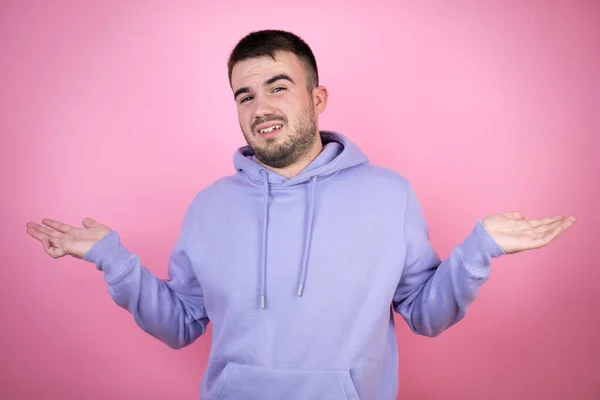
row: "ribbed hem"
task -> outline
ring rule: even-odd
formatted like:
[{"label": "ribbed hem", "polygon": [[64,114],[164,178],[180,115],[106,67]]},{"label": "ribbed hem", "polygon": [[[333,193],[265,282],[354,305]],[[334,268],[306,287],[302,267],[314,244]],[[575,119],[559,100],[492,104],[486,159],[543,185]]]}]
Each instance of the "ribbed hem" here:
[{"label": "ribbed hem", "polygon": [[498,245],[484,227],[483,222],[479,220],[472,231],[461,245],[461,254],[468,266],[476,269],[489,267],[491,258],[497,258],[506,254]]},{"label": "ribbed hem", "polygon": [[127,265],[127,261],[133,256],[121,243],[119,235],[116,231],[112,231],[104,237],[93,246],[85,255],[83,259],[95,264],[98,270],[105,272],[105,280],[109,282],[120,277]]}]

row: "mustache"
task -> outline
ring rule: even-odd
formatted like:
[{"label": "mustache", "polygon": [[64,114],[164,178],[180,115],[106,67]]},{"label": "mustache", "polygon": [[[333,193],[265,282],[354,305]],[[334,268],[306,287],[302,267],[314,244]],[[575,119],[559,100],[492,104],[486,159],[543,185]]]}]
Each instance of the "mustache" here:
[{"label": "mustache", "polygon": [[252,131],[255,131],[257,126],[264,123],[274,121],[280,121],[284,123],[288,122],[287,121],[285,117],[281,116],[268,116],[256,120],[252,123],[251,127]]}]

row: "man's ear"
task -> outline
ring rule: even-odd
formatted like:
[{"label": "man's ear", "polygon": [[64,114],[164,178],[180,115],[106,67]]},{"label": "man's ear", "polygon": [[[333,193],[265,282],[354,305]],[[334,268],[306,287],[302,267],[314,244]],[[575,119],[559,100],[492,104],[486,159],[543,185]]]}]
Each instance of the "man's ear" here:
[{"label": "man's ear", "polygon": [[313,102],[315,108],[316,114],[319,114],[323,112],[327,106],[328,94],[326,87],[322,86],[315,87],[312,92]]}]

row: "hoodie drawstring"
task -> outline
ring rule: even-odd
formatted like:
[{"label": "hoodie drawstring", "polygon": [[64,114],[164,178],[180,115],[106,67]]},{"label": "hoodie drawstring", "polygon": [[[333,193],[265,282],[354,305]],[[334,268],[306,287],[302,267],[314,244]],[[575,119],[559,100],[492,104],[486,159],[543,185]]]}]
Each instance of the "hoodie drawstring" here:
[{"label": "hoodie drawstring", "polygon": [[261,263],[262,261],[261,272],[260,305],[263,309],[265,308],[266,286],[266,271],[267,253],[268,211],[268,206],[269,186],[268,177],[267,173],[263,170],[259,171],[263,174],[264,180],[264,189],[263,212],[263,223],[262,242]]},{"label": "hoodie drawstring", "polygon": [[[263,310],[266,306],[266,277],[267,255],[268,221],[269,189],[268,174],[263,170],[259,171],[263,176],[264,188],[263,211],[263,219],[262,242],[261,259],[260,306]],[[314,217],[315,189],[317,180],[317,176],[312,176],[309,188],[308,212],[306,224],[306,231],[300,278],[297,295],[298,297],[302,296],[306,278],[309,254],[312,235],[312,229]]]},{"label": "hoodie drawstring", "polygon": [[317,180],[317,176],[313,176],[311,179],[311,183],[309,187],[309,206],[307,220],[307,224],[303,256],[303,261],[302,265],[300,281],[298,289],[298,297],[302,296],[303,291],[305,282],[308,262],[309,251],[311,242],[312,234],[312,229],[314,213],[315,186]]}]

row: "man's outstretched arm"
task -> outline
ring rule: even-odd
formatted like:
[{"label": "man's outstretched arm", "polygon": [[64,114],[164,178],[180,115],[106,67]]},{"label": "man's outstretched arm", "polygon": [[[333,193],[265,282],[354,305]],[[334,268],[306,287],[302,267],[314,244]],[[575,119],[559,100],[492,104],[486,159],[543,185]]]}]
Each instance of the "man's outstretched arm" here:
[{"label": "man's outstretched arm", "polygon": [[163,280],[156,277],[152,272],[142,265],[140,258],[126,249],[122,244],[116,231],[89,218],[83,220],[83,228],[78,228],[50,219],[41,220],[44,226],[31,222],[27,224],[27,233],[42,242],[45,252],[54,258],[70,255],[94,263],[99,270],[103,271],[109,292],[115,303],[132,313],[137,324],[146,332],[162,341],[173,348],[181,348],[191,343],[206,331],[209,320],[205,309],[202,289],[192,269],[187,247],[193,233],[194,213],[193,203],[186,212],[177,241],[170,256],[168,266],[169,279]]},{"label": "man's outstretched arm", "polygon": [[409,186],[405,205],[404,228],[406,255],[404,270],[393,299],[393,307],[405,320],[413,332],[433,338],[464,318],[468,308],[476,298],[479,289],[489,278],[492,259],[504,255],[545,246],[569,228],[575,221],[574,217],[555,216],[538,220],[525,220],[523,214],[518,212],[491,215],[477,222],[474,228],[462,243],[455,247],[447,259],[441,260],[431,244],[428,229],[422,209],[414,192]]}]

